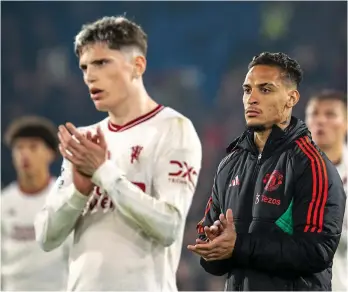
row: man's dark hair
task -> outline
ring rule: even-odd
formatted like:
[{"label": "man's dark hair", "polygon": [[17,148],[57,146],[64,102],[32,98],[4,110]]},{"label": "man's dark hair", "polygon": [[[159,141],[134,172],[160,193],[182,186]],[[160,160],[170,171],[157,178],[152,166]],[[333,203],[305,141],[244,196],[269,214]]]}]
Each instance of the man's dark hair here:
[{"label": "man's dark hair", "polygon": [[35,116],[24,116],[18,119],[17,119],[9,125],[4,135],[4,140],[6,145],[11,148],[17,138],[38,138],[43,140],[49,148],[51,148],[58,155],[58,147],[57,130],[55,125],[49,120],[43,117]]},{"label": "man's dark hair", "polygon": [[117,17],[104,17],[92,23],[83,25],[81,30],[75,38],[75,53],[79,58],[82,48],[88,45],[96,43],[106,43],[110,49],[120,50],[125,47],[132,46],[137,47],[145,57],[147,52],[147,35],[140,26],[133,22],[122,16]]},{"label": "man's dark hair", "polygon": [[259,55],[255,56],[249,64],[248,67],[249,71],[253,67],[257,65],[264,65],[277,67],[282,70],[284,74],[284,78],[294,84],[298,87],[302,80],[303,76],[303,72],[299,64],[296,60],[292,59],[284,53],[276,53],[264,52]]},{"label": "man's dark hair", "polygon": [[346,112],[347,110],[347,94],[342,91],[335,90],[331,89],[325,89],[315,94],[310,97],[309,102],[313,100],[320,101],[334,101],[334,100],[342,102],[343,105],[345,109]]}]

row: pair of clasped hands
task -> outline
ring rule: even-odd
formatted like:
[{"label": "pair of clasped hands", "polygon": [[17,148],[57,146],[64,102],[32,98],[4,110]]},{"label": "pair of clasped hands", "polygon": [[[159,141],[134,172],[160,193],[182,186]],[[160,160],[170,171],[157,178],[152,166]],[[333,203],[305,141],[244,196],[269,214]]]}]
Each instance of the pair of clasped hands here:
[{"label": "pair of clasped hands", "polygon": [[64,158],[71,162],[73,166],[72,171],[74,184],[77,190],[84,195],[89,195],[93,189],[95,185],[91,182],[91,178],[96,170],[107,160],[107,144],[104,135],[99,126],[97,128],[96,134],[92,135],[90,131],[83,134],[71,123],[67,123],[64,125],[59,125],[58,138],[60,142],[59,147],[59,151]]},{"label": "pair of clasped hands", "polygon": [[219,220],[215,221],[213,225],[209,227],[207,226],[204,227],[204,231],[206,235],[207,240],[196,239],[196,245],[188,245],[188,249],[192,251],[201,256],[204,260],[209,261],[223,260],[231,257],[233,252],[237,236],[233,219],[232,209],[228,209],[225,215],[220,213]]}]

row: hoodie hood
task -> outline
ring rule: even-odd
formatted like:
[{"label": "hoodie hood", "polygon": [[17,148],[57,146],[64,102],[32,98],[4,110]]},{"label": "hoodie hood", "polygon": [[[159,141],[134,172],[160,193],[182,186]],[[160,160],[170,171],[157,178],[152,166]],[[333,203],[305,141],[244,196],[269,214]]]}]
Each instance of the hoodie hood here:
[{"label": "hoodie hood", "polygon": [[[273,126],[271,133],[267,140],[266,144],[263,151],[263,156],[268,156],[267,154],[271,155],[273,152],[283,151],[287,148],[296,140],[301,137],[306,136],[310,136],[310,132],[304,122],[292,116],[289,126],[283,130],[276,125]],[[254,131],[250,130],[246,130],[243,134],[236,139],[229,145],[227,149],[227,154],[238,148],[243,149],[258,154],[257,148],[254,142]]]}]

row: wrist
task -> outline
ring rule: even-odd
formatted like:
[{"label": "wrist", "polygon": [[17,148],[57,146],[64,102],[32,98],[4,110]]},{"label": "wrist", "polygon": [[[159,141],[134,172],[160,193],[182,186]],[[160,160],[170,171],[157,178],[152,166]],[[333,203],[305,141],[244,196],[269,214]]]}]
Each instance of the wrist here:
[{"label": "wrist", "polygon": [[123,173],[116,165],[113,161],[109,160],[105,160],[101,166],[94,172],[92,177],[91,180],[96,186],[102,187],[105,189],[107,189],[113,185],[123,174]]}]

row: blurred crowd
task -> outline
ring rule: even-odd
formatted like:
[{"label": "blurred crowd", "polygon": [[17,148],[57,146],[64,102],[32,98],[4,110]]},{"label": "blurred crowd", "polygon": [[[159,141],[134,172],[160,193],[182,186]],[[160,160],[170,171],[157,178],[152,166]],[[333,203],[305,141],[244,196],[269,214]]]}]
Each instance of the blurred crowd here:
[{"label": "blurred crowd", "polygon": [[[82,80],[73,51],[74,36],[83,24],[105,15],[125,14],[141,24],[149,36],[148,69],[145,78],[145,84],[150,95],[158,102],[174,108],[191,118],[199,133],[203,146],[203,166],[198,186],[187,222],[181,262],[178,272],[178,286],[180,290],[222,290],[224,279],[208,275],[199,266],[199,258],[186,250],[187,244],[193,243],[196,237],[195,226],[202,216],[211,189],[214,173],[228,143],[244,130],[244,118],[242,102],[242,83],[249,63],[253,56],[263,51],[282,51],[299,61],[304,71],[304,81],[300,88],[301,100],[294,113],[298,117],[303,119],[305,102],[312,93],[323,88],[333,88],[346,92],[347,36],[347,10],[345,2],[134,2],[3,2],[2,8],[2,133],[11,120],[26,114],[34,114],[48,117],[57,125],[69,120],[79,126],[92,124],[102,119],[105,115],[96,111]],[[9,150],[2,144],[2,186],[16,179]],[[54,163],[52,173],[58,175],[61,161]]]}]

